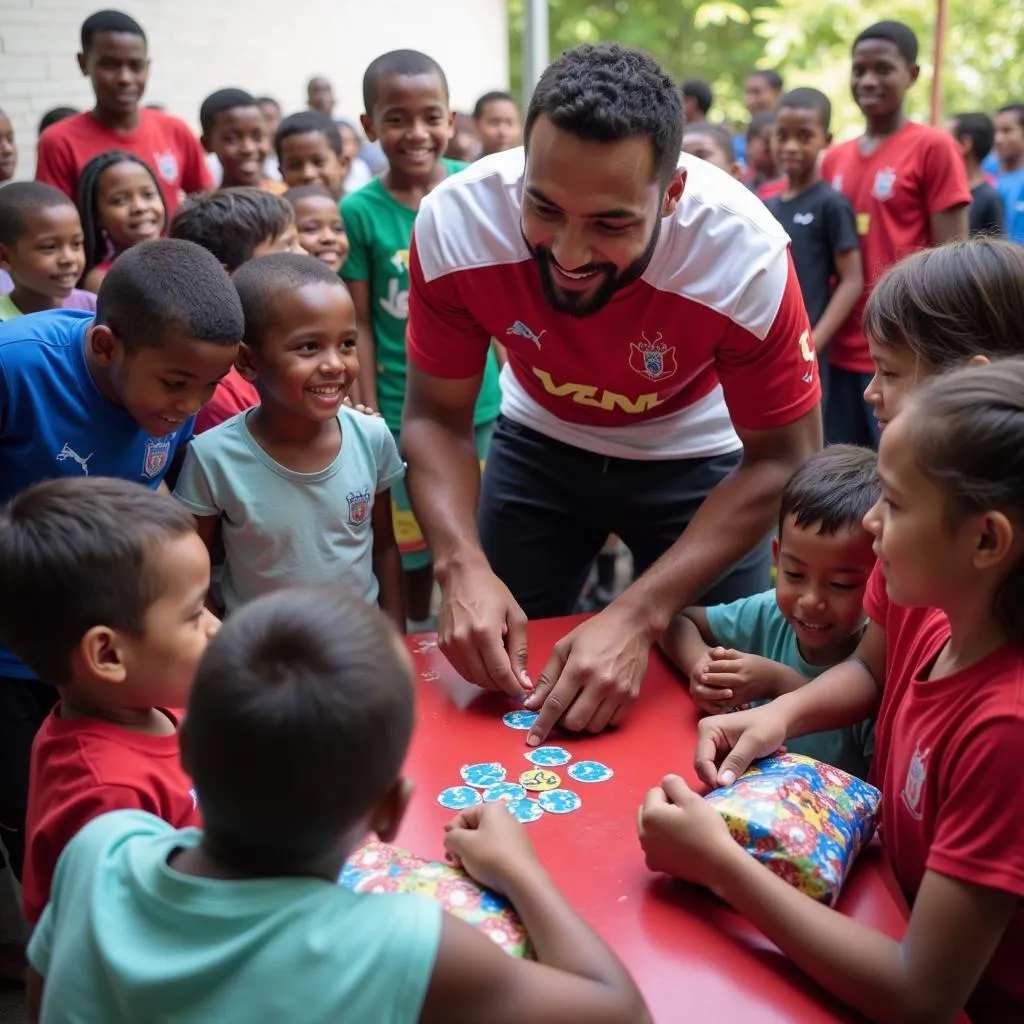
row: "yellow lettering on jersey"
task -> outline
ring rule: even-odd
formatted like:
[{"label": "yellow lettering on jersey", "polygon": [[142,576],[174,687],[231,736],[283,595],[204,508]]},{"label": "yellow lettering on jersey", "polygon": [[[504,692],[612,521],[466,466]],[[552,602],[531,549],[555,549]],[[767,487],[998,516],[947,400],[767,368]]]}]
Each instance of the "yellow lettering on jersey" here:
[{"label": "yellow lettering on jersey", "polygon": [[629,414],[638,414],[655,408],[662,403],[658,393],[641,394],[634,400],[628,396],[613,392],[599,389],[595,386],[574,383],[556,384],[550,374],[539,368],[533,366],[533,371],[542,384],[546,392],[558,398],[569,397],[577,404],[609,411],[618,408]]}]

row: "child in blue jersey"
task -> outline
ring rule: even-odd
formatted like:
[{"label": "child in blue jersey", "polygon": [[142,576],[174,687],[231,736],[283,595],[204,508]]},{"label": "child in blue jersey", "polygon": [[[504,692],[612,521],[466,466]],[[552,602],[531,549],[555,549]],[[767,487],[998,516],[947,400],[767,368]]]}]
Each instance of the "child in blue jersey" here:
[{"label": "child in blue jersey", "polygon": [[[877,459],[873,450],[836,444],[814,455],[793,475],[782,493],[778,537],[772,543],[777,572],[776,588],[723,606],[688,608],[678,615],[660,642],[662,649],[687,675],[695,703],[705,712],[716,714],[733,707],[768,700],[799,687],[850,656],[856,648],[867,622],[862,606],[864,592],[875,563],[871,537],[861,522],[878,498]],[[873,718],[848,727],[788,741],[787,747],[866,779],[874,746]]]},{"label": "child in blue jersey", "polygon": [[369,832],[389,842],[397,833],[413,787],[401,774],[414,722],[412,659],[382,613],[336,588],[292,588],[259,598],[228,619],[208,646],[195,677],[180,735],[183,761],[197,791],[205,828],[178,830],[146,812],[120,810],[93,820],[67,845],[57,866],[51,897],[29,945],[29,1003],[43,1021],[86,1019],[105,1022],[178,1021],[312,1022],[343,1021],[347,1024],[482,1024],[529,1021],[641,1024],[650,1021],[638,990],[619,960],[577,915],[536,859],[524,828],[497,802],[462,811],[444,830],[447,855],[482,883],[508,896],[529,932],[538,962],[510,957],[482,932],[442,912],[439,904],[418,894],[356,894],[336,884],[345,860]]},{"label": "child in blue jersey", "polygon": [[330,268],[309,255],[275,254],[246,262],[232,277],[245,313],[245,334],[237,365],[243,378],[255,384],[261,402],[198,436],[190,447],[174,494],[196,517],[199,531],[213,553],[223,540],[222,596],[228,614],[263,593],[294,583],[338,583],[369,602],[378,602],[404,632],[405,617],[400,558],[392,523],[390,488],[404,476],[404,466],[385,420],[355,411],[344,403],[358,373],[356,313],[346,287]]},{"label": "child in blue jersey", "polygon": [[[234,361],[243,329],[242,307],[230,280],[213,255],[193,243],[164,239],[141,244],[125,252],[100,286],[96,317],[84,312],[57,310],[16,318],[0,325],[0,504],[42,479],[58,476],[113,476],[158,488],[174,456],[191,438],[193,417]],[[56,690],[40,681],[7,649],[0,646],[0,824],[15,873],[20,877],[32,738],[56,700]]]}]

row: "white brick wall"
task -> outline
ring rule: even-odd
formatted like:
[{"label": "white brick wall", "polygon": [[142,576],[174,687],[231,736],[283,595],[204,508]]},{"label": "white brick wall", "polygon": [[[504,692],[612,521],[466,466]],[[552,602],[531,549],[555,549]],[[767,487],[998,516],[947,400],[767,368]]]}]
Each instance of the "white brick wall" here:
[{"label": "white brick wall", "polygon": [[93,101],[89,83],[78,72],[79,28],[85,17],[108,4],[135,17],[147,33],[152,66],[145,101],[160,103],[198,129],[198,108],[204,97],[217,88],[235,86],[276,97],[288,114],[305,106],[305,83],[313,74],[324,74],[334,82],[338,104],[335,115],[355,118],[361,111],[361,77],[366,65],[378,54],[396,48],[416,48],[439,60],[449,79],[454,107],[466,111],[485,90],[508,87],[506,0],[440,0],[430,5],[421,0],[305,0],[293,4],[286,0],[0,0],[0,108],[12,119],[19,148],[19,179],[34,175],[36,130],[40,115],[57,104],[87,109]]}]

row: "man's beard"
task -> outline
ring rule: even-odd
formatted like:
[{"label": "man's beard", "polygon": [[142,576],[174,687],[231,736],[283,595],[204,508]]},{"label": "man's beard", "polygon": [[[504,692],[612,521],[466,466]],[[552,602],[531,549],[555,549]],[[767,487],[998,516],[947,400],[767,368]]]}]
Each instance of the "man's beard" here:
[{"label": "man's beard", "polygon": [[584,318],[594,315],[606,306],[616,292],[639,279],[651,261],[660,236],[661,221],[659,217],[649,241],[641,256],[620,273],[611,264],[591,264],[575,269],[573,273],[593,273],[598,284],[592,291],[576,292],[561,288],[554,282],[554,259],[549,248],[535,248],[526,243],[537,265],[543,293],[548,303],[558,311],[576,318]]}]

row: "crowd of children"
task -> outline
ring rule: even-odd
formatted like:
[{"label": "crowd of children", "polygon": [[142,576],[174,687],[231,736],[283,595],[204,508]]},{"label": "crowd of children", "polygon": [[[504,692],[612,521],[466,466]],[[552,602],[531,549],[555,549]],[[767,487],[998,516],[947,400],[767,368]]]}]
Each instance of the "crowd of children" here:
[{"label": "crowd of children", "polygon": [[[394,837],[412,790],[400,772],[414,726],[411,664],[398,634],[429,625],[434,569],[405,488],[401,443],[412,233],[423,197],[474,160],[521,144],[519,107],[506,91],[482,95],[460,139],[444,70],[426,54],[402,49],[378,56],[364,73],[361,131],[334,119],[330,83],[311,79],[308,109],[285,117],[272,99],[225,87],[202,103],[200,139],[173,116],[141,106],[148,70],[145,32],[127,14],[103,10],[82,24],[80,63],[97,96],[91,112],[55,111],[39,142],[37,180],[0,186],[0,392],[0,847],[32,925],[27,988],[31,1020],[244,1019],[239,1007],[259,1006],[261,1019],[646,1021],[643,997],[616,955],[575,914],[538,863],[523,829],[496,803],[461,812],[445,830],[450,859],[513,902],[530,935],[537,962],[515,960],[420,896],[357,897],[335,884],[345,860],[366,833]],[[894,941],[791,890],[733,844],[719,816],[673,775],[649,792],[637,824],[648,867],[712,887],[828,990],[874,1020],[949,1020],[966,1005],[980,1024],[1022,1019],[1024,988],[1017,965],[1024,940],[1024,830],[1012,812],[1024,757],[1024,589],[1024,105],[956,116],[945,131],[907,121],[902,102],[918,76],[917,41],[906,25],[885,21],[862,32],[852,47],[851,90],[866,120],[863,137],[833,146],[829,98],[760,70],[746,80],[747,135],[708,121],[714,96],[701,79],[684,81],[685,152],[749,183],[785,228],[821,364],[827,446],[793,474],[780,499],[773,589],[723,606],[682,608],[659,642],[703,712],[695,768],[707,785],[728,784],[754,758],[786,746],[876,782],[883,794],[883,841],[912,910],[906,937]],[[502,346],[493,340],[473,420],[481,463],[499,413]],[[9,121],[0,113],[0,184],[13,176],[16,154]]]}]

